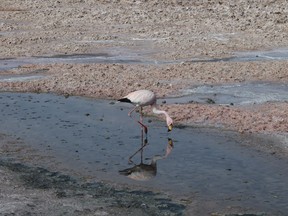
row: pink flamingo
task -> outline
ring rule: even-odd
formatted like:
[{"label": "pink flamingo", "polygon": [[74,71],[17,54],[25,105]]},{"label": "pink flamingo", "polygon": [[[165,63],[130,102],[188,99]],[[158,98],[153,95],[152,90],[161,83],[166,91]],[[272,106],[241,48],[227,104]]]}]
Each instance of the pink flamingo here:
[{"label": "pink flamingo", "polygon": [[157,109],[156,106],[156,101],[157,101],[155,93],[149,90],[139,90],[132,92],[117,101],[130,103],[136,106],[131,110],[129,111],[128,116],[132,118],[131,114],[134,111],[139,107],[140,107],[140,121],[135,120],[144,128],[146,134],[148,130],[148,129],[146,125],[143,124],[143,120],[142,116],[143,116],[142,112],[142,108],[145,106],[149,106],[149,104],[152,108],[153,113],[158,114],[164,114],[166,118],[166,122],[168,127],[168,132],[172,130],[173,126],[173,121],[166,111]]}]

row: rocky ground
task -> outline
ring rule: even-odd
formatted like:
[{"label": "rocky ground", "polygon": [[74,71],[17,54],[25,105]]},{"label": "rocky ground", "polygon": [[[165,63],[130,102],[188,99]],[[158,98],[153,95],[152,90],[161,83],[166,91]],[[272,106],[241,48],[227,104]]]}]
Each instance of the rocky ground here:
[{"label": "rocky ground", "polygon": [[[14,0],[2,0],[0,7],[0,60],[26,57],[80,54],[87,53],[93,54],[101,53],[110,56],[118,56],[130,54],[141,59],[156,61],[156,64],[70,64],[66,63],[36,64],[27,64],[17,68],[0,71],[0,75],[39,74],[46,76],[40,79],[18,82],[10,82],[0,81],[0,91],[51,92],[66,95],[80,95],[98,98],[116,99],[134,90],[141,89],[152,89],[160,97],[179,94],[179,90],[194,85],[232,83],[255,81],[270,81],[282,83],[288,83],[287,61],[220,62],[189,62],[190,59],[205,59],[229,57],[236,51],[265,50],[288,47],[287,26],[288,3],[284,0],[266,0],[259,2],[252,2],[247,0],[231,1],[200,1],[171,0],[163,2],[155,1],[120,1],[66,0],[62,1]],[[176,124],[204,125],[221,127],[242,132],[277,134],[286,136],[288,131],[288,102],[271,103],[258,105],[244,106],[224,106],[212,104],[185,104],[161,105],[170,113]],[[174,61],[174,64],[157,64],[157,61]],[[4,172],[11,173],[8,168],[3,168]]]}]

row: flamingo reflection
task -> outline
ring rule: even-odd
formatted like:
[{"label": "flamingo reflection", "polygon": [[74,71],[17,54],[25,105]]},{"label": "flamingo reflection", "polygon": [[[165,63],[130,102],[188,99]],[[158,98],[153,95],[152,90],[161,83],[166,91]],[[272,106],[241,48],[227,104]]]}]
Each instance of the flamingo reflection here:
[{"label": "flamingo reflection", "polygon": [[[166,159],[171,152],[173,148],[173,143],[172,139],[168,138],[168,143],[166,147],[166,150],[164,155],[157,155],[153,156],[150,163],[146,165],[143,161],[143,153],[144,149],[148,144],[148,143],[147,139],[143,139],[143,135],[142,138],[142,146],[133,154],[129,157],[129,163],[133,163],[134,165],[133,167],[118,171],[122,175],[128,176],[126,177],[130,178],[134,180],[143,181],[144,181],[148,180],[156,176],[157,172],[157,161],[162,159]],[[140,164],[135,164],[132,159],[136,154],[140,153],[141,160]]]}]

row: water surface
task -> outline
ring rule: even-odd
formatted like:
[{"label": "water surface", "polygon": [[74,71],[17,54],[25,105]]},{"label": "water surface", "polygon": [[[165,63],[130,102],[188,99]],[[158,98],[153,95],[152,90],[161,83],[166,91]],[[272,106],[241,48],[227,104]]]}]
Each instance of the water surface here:
[{"label": "water surface", "polygon": [[237,52],[233,53],[230,57],[218,58],[192,58],[188,59],[164,60],[154,60],[153,54],[156,52],[146,50],[142,51],[129,50],[123,47],[113,47],[112,49],[108,49],[103,52],[86,54],[61,54],[46,56],[34,56],[30,57],[10,58],[4,58],[0,59],[0,70],[8,70],[14,68],[19,67],[26,64],[42,64],[65,63],[77,64],[82,63],[90,64],[93,63],[104,63],[113,64],[117,63],[126,64],[140,64],[159,65],[168,64],[191,63],[195,63],[204,62],[208,63],[213,62],[237,62],[260,61],[282,61],[288,59],[288,50],[287,48],[258,51]]},{"label": "water surface", "polygon": [[[142,145],[141,130],[137,123],[130,119],[127,114],[131,107],[129,104],[111,103],[113,101],[98,100],[76,97],[65,98],[60,96],[45,94],[0,93],[0,129],[1,133],[11,134],[17,138],[25,141],[26,155],[18,155],[28,162],[92,180],[98,181],[102,180],[125,184],[137,185],[144,189],[167,191],[172,194],[184,196],[200,203],[207,211],[236,206],[256,212],[266,212],[276,214],[282,214],[288,211],[288,200],[287,193],[288,171],[287,160],[279,157],[275,154],[263,152],[253,146],[266,146],[273,145],[273,141],[216,129],[185,127],[174,128],[172,132],[168,133],[164,123],[153,118],[145,118],[145,122],[149,128],[147,139],[148,144],[143,151],[143,162],[149,164],[151,160],[144,160],[157,155],[165,155],[169,138],[173,141],[174,147],[166,159],[157,161],[157,172],[155,177],[148,181],[135,181],[119,174],[118,171],[134,166],[128,163],[128,158]],[[135,164],[140,163],[140,154],[136,154],[133,158]]]},{"label": "water surface", "polygon": [[165,103],[171,104],[176,103],[207,103],[227,105],[243,105],[260,104],[268,102],[288,102],[288,84],[283,83],[269,82],[244,82],[242,83],[225,84],[217,85],[202,85],[180,90],[180,97],[170,98],[166,98],[159,101]]}]

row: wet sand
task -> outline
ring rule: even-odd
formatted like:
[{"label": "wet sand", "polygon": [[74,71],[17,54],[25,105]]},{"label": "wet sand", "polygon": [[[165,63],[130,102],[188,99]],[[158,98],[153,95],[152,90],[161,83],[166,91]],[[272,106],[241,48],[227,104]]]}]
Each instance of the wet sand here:
[{"label": "wet sand", "polygon": [[[27,58],[35,56],[45,56],[83,54],[103,54],[107,56],[128,56],[128,59],[143,59],[154,64],[124,64],[120,63],[110,64],[81,63],[77,64],[62,63],[28,64],[0,71],[1,76],[37,75],[44,76],[39,79],[10,82],[0,80],[0,91],[7,91],[47,93],[55,93],[67,96],[76,95],[107,99],[116,99],[134,90],[141,89],[150,89],[156,92],[159,97],[177,96],[182,89],[205,84],[213,85],[227,83],[231,84],[258,81],[281,83],[288,83],[287,60],[252,61],[242,62],[191,62],[191,60],[200,59],[229,58],[239,51],[263,51],[288,47],[287,30],[287,12],[288,4],[285,0],[271,1],[267,0],[253,3],[242,0],[235,3],[220,1],[215,2],[205,1],[165,1],[165,4],[157,1],[111,1],[76,1],[67,0],[54,2],[32,1],[13,1],[3,0],[0,7],[0,38],[1,44],[0,59]],[[281,139],[284,152],[287,146],[288,110],[288,101],[284,101],[244,106],[232,106],[212,104],[162,104],[163,109],[167,109],[177,125],[218,127],[243,133],[267,134]],[[158,64],[163,61],[172,63],[168,64]],[[5,167],[3,172],[10,172]],[[146,110],[150,116],[150,111]]]},{"label": "wet sand", "polygon": [[[80,215],[172,215],[182,215],[185,208],[184,205],[171,200],[171,198],[160,193],[141,190],[117,187],[117,185],[108,185],[100,182],[96,183],[88,183],[56,171],[52,172],[44,168],[27,166],[14,160],[6,160],[0,159],[0,178],[1,182],[0,187],[1,192],[0,203],[0,215]],[[10,143],[16,142],[8,138]],[[1,143],[3,140],[3,135],[1,135]]]}]

